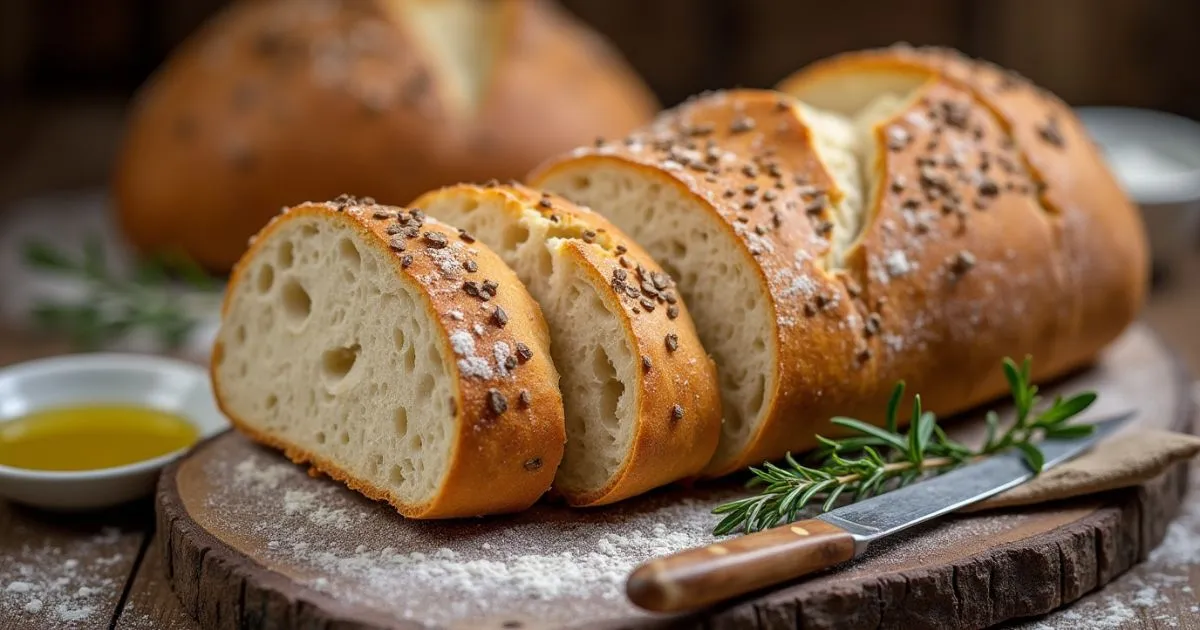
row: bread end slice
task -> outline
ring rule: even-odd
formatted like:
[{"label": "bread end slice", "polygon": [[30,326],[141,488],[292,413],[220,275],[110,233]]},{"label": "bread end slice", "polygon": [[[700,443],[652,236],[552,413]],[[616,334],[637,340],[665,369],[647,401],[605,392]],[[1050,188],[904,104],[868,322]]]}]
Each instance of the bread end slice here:
[{"label": "bread end slice", "polygon": [[548,489],[562,456],[565,434],[557,374],[550,359],[548,331],[537,306],[511,270],[485,246],[462,238],[459,230],[408,211],[349,200],[301,205],[276,218],[260,234],[233,272],[213,353],[212,376],[219,403],[238,429],[259,442],[282,450],[296,463],[306,463],[367,496],[392,503],[403,515],[416,518],[459,517],[525,509]]}]

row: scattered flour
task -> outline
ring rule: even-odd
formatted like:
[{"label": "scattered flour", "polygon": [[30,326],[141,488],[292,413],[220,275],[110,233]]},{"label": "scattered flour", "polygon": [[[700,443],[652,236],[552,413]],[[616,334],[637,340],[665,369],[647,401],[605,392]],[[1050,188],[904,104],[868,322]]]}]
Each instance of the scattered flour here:
[{"label": "scattered flour", "polygon": [[475,339],[467,330],[458,330],[450,334],[449,338],[453,352],[461,358],[456,363],[464,376],[488,379],[493,378],[493,370],[486,359],[477,356]]},{"label": "scattered flour", "polygon": [[434,262],[438,267],[444,277],[448,279],[454,279],[460,275],[463,268],[459,260],[463,248],[461,243],[455,242],[448,248],[438,249],[426,248],[425,252]]},{"label": "scattered flour", "polygon": [[[210,512],[220,526],[244,535],[273,563],[294,568],[308,586],[342,601],[435,625],[451,623],[466,616],[512,614],[554,623],[638,615],[623,595],[624,581],[635,566],[654,557],[711,542],[714,518],[707,509],[730,496],[731,491],[702,498],[667,492],[652,498],[649,506],[633,511],[595,511],[580,522],[575,511],[545,505],[509,518],[426,522],[403,521],[386,505],[371,503],[331,482],[307,478],[302,468],[256,453],[241,462],[257,472],[222,469],[209,471],[212,476],[230,480],[209,501]],[[438,601],[439,606],[427,606],[395,596],[399,593],[420,593],[421,602]],[[345,518],[332,529],[321,524],[323,514],[339,514]],[[263,477],[279,481],[273,488],[256,481]],[[253,501],[233,500],[234,495],[252,494]]]},{"label": "scattered flour", "polygon": [[508,370],[509,361],[513,354],[512,348],[505,341],[496,341],[493,346],[493,353],[499,374],[503,377],[509,376],[509,368]]},{"label": "scattered flour", "polygon": [[[1190,583],[1193,570],[1200,562],[1200,486],[1200,465],[1195,465],[1190,472],[1193,488],[1184,500],[1180,515],[1170,525],[1162,543],[1150,553],[1147,561],[1132,568],[1114,584],[1088,596],[1066,609],[1016,627],[1022,630],[1117,630],[1129,627],[1142,627],[1144,623],[1135,623],[1140,619],[1152,618],[1164,627],[1200,627],[1200,605]],[[1186,610],[1192,616],[1175,619],[1176,611]]]},{"label": "scattered flour", "polygon": [[[646,559],[714,541],[709,532],[714,520],[706,509],[729,497],[732,491],[654,494],[634,508],[590,511],[585,518],[564,518],[568,511],[545,505],[513,517],[420,523],[400,521],[387,506],[370,503],[327,482],[308,479],[303,470],[280,460],[258,456],[247,460],[264,471],[282,467],[290,478],[279,486],[289,492],[261,492],[253,503],[214,497],[213,512],[223,525],[256,539],[271,561],[290,568],[290,574],[310,576],[305,584],[333,598],[429,624],[446,625],[468,616],[536,618],[550,625],[600,621],[639,615],[623,596],[623,584],[630,571]],[[1171,595],[1186,585],[1188,568],[1200,558],[1200,491],[1196,492],[1193,507],[1170,529],[1166,541],[1147,563],[1123,578],[1122,597],[1103,590],[1069,609],[1026,623],[1027,630],[1090,628],[1117,630],[1148,614],[1161,614]],[[871,548],[873,566],[891,566],[902,572],[916,550],[928,557],[978,538],[1002,539],[1007,531],[1017,531],[1029,515],[1016,513],[983,520],[962,520],[953,528],[935,524]],[[337,534],[313,525],[310,515],[321,508],[362,517]],[[224,490],[231,495],[248,490],[234,483]],[[396,597],[397,593],[420,594],[409,600]]]},{"label": "scattered flour", "polygon": [[290,515],[302,514],[307,521],[319,527],[330,527],[343,530],[349,529],[354,524],[354,518],[344,509],[332,509],[322,504],[326,499],[327,492],[315,491],[310,489],[300,490],[293,490],[285,491],[283,499],[283,506],[285,514]]},{"label": "scattered flour", "polygon": [[887,272],[890,277],[900,277],[912,271],[913,267],[906,255],[902,250],[893,250],[887,256],[884,261]]},{"label": "scattered flour", "polygon": [[[537,619],[550,626],[597,622],[640,615],[623,596],[623,583],[631,570],[647,559],[714,541],[710,533],[714,520],[707,510],[740,491],[727,489],[659,492],[625,506],[579,513],[548,505],[508,517],[430,522],[403,521],[390,507],[366,500],[327,480],[309,479],[302,469],[279,458],[248,450],[238,467],[209,469],[219,491],[210,498],[210,514],[219,529],[236,533],[236,538],[313,589],[338,601],[432,625],[447,625],[472,617]],[[1067,609],[1014,626],[1028,630],[1117,629],[1179,609],[1200,616],[1189,586],[1189,573],[1200,559],[1200,491],[1198,487],[1157,551],[1123,577],[1118,592],[1110,586]],[[960,520],[955,528],[937,522],[907,537],[893,539],[872,548],[873,571],[881,565],[903,571],[915,548],[924,556],[932,556],[979,538],[1003,539],[1007,531],[1018,531],[1027,515],[1016,513],[983,520]],[[33,590],[19,600],[21,607],[36,595],[53,611],[59,602]],[[1161,626],[1193,627],[1200,617],[1189,620],[1159,619]],[[321,523],[333,513],[349,519],[331,528]],[[37,581],[14,573],[0,584]],[[859,568],[850,566],[843,575],[851,579]],[[78,592],[78,584],[61,592]]]},{"label": "scattered flour", "polygon": [[60,541],[48,538],[41,543],[7,546],[2,550],[4,560],[0,565],[0,620],[13,619],[22,626],[64,629],[104,627],[108,622],[108,614],[124,583],[128,549],[122,542],[121,531],[115,528],[105,528],[89,537],[74,541],[64,546]]}]

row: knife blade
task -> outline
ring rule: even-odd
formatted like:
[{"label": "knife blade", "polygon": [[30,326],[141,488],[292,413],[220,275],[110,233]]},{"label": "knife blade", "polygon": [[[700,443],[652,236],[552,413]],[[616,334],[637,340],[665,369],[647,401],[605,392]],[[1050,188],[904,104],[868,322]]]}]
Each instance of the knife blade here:
[{"label": "knife blade", "polygon": [[[639,607],[656,612],[678,612],[699,608],[831,567],[861,556],[872,542],[985,499],[1023,483],[1036,476],[1016,450],[995,455],[925,481],[827,512],[816,517],[644,562],[630,575],[626,587],[628,598]],[[1045,458],[1043,470],[1048,470],[1080,454],[1116,430],[1135,414],[1131,410],[1094,423],[1096,429],[1088,436],[1071,439],[1046,439],[1037,444]]]}]

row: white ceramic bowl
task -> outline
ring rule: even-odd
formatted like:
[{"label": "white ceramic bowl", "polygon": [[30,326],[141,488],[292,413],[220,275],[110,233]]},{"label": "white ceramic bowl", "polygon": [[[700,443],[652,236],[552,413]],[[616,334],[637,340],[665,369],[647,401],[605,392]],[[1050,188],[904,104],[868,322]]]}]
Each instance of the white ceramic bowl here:
[{"label": "white ceramic bowl", "polygon": [[[10,421],[44,408],[92,403],[140,405],[175,413],[194,423],[203,439],[225,430],[230,424],[216,406],[207,371],[198,365],[158,356],[129,354],[79,354],[32,361],[0,369],[0,423]],[[186,448],[156,458],[118,467],[81,471],[42,471],[0,466],[0,497],[46,509],[65,510],[93,509],[115,505],[147,495],[153,488],[159,472],[165,464],[180,456]]]},{"label": "white ceramic bowl", "polygon": [[1141,207],[1155,264],[1166,271],[1197,247],[1200,240],[1200,123],[1164,112],[1123,107],[1084,107],[1077,109],[1081,119],[1103,151],[1106,159],[1128,194]]}]

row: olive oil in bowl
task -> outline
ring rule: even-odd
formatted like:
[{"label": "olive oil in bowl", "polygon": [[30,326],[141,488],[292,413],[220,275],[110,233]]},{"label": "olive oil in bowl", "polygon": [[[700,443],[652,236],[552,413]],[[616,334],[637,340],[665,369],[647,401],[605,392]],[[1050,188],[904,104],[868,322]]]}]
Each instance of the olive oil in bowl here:
[{"label": "olive oil in bowl", "polygon": [[197,441],[199,432],[196,426],[183,417],[165,411],[134,405],[97,404],[43,409],[14,420],[0,423],[0,465],[25,469],[47,471],[82,471],[117,467],[153,459],[192,445]]}]

